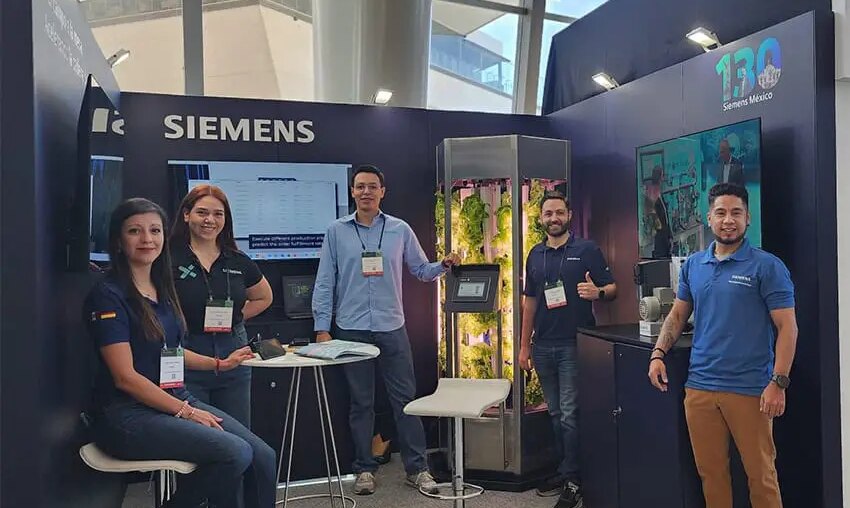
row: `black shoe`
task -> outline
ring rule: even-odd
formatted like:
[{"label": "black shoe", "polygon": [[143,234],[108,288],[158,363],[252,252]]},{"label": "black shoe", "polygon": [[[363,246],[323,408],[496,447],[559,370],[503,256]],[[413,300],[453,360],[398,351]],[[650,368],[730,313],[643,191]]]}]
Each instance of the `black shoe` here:
[{"label": "black shoe", "polygon": [[583,508],[584,506],[583,498],[580,490],[580,486],[573,482],[567,482],[564,486],[564,488],[554,508]]},{"label": "black shoe", "polygon": [[564,486],[564,481],[560,476],[556,475],[543,480],[536,488],[535,491],[536,495],[543,497],[552,497],[560,495],[562,493]]}]

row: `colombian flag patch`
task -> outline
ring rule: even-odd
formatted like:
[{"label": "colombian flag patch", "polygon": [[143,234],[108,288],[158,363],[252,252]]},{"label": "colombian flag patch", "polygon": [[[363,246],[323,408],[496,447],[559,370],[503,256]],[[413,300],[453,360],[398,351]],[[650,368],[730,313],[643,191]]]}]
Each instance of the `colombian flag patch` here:
[{"label": "colombian flag patch", "polygon": [[91,321],[103,320],[116,318],[117,314],[115,311],[104,311],[100,312],[93,312],[91,315]]}]

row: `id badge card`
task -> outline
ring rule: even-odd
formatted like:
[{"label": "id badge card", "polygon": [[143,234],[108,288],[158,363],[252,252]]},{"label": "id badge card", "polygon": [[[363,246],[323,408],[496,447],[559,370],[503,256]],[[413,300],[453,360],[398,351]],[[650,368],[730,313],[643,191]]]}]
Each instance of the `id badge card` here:
[{"label": "id badge card", "polygon": [[180,388],[184,386],[184,351],[181,346],[176,348],[167,348],[161,350],[160,372],[160,379],[159,386],[163,389]]},{"label": "id badge card", "polygon": [[567,301],[563,281],[559,280],[554,283],[546,283],[544,286],[544,292],[547,308],[552,309],[565,306],[567,305]]},{"label": "id badge card", "polygon": [[383,258],[381,252],[377,252],[363,252],[361,260],[362,268],[362,274],[367,277],[374,276],[383,276]]},{"label": "id badge card", "polygon": [[208,300],[205,310],[204,327],[204,333],[211,333],[215,332],[222,333],[228,333],[231,331],[233,315],[233,304],[232,300]]}]

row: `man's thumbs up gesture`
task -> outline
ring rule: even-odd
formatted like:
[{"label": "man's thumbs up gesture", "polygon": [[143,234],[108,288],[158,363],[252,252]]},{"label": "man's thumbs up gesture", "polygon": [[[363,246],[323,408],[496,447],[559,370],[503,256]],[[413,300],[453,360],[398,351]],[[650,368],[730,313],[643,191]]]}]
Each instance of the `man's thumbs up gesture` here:
[{"label": "man's thumbs up gesture", "polygon": [[577,291],[579,296],[583,299],[593,301],[599,299],[599,292],[600,288],[596,286],[591,278],[589,270],[585,276],[585,282],[582,282],[577,285]]}]

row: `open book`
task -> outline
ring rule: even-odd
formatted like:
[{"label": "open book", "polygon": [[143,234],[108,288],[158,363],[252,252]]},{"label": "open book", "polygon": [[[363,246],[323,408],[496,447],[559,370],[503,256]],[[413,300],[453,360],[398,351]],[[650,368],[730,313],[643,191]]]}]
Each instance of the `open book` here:
[{"label": "open book", "polygon": [[328,360],[335,360],[339,358],[350,356],[377,357],[379,353],[379,349],[374,345],[356,342],[333,339],[329,341],[318,343],[312,343],[297,349],[295,353],[299,355]]}]

